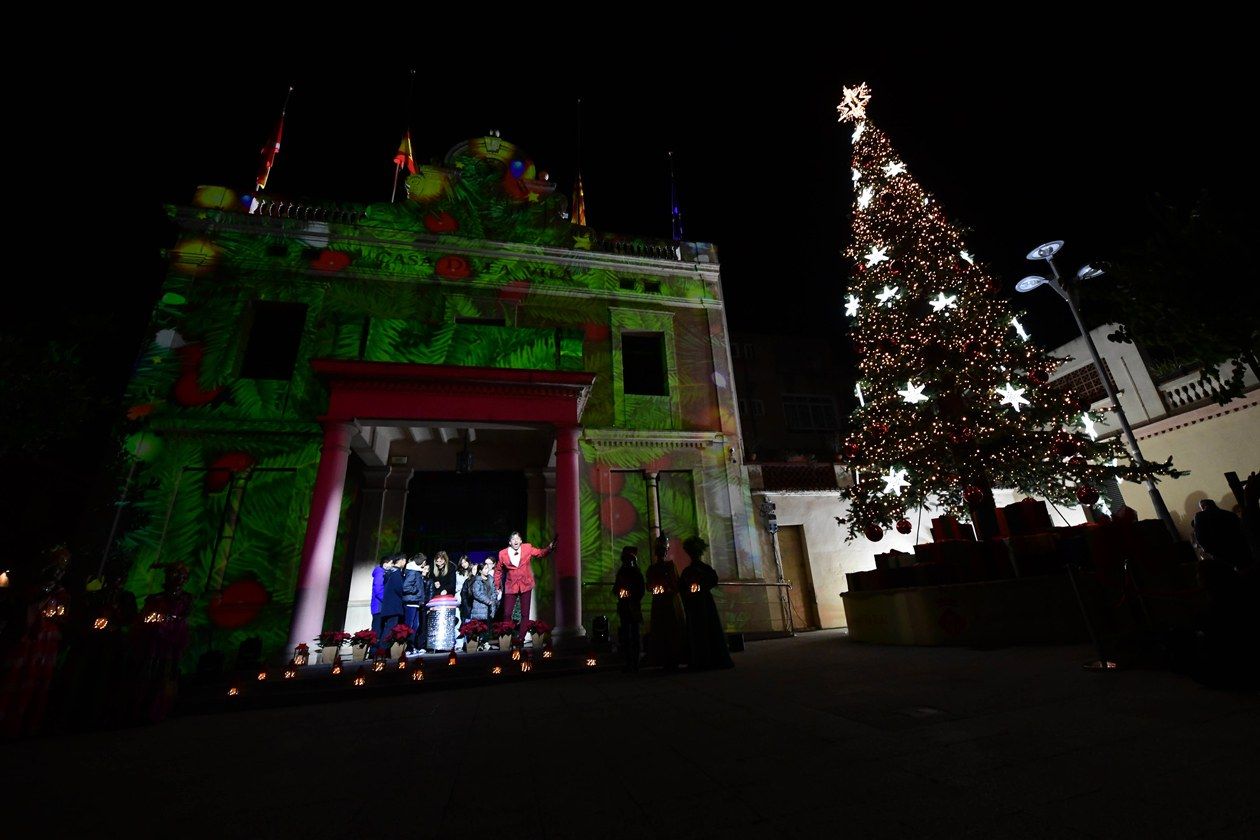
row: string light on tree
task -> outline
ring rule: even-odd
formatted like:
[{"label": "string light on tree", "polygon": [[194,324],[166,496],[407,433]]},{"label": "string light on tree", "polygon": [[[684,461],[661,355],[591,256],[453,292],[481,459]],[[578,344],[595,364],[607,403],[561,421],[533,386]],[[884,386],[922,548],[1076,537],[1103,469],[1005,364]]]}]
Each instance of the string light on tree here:
[{"label": "string light on tree", "polygon": [[1012,384],[1008,382],[1004,388],[994,389],[1001,397],[999,403],[1003,405],[1010,405],[1018,414],[1021,405],[1029,405],[1031,404],[1023,395],[1026,389],[1022,388],[1014,388]]},{"label": "string light on tree", "polygon": [[845,310],[845,315],[848,317],[856,317],[858,312],[860,301],[855,295],[850,294],[847,299]]},{"label": "string light on tree", "polygon": [[943,291],[939,293],[937,298],[929,302],[933,309],[933,312],[938,313],[947,309],[957,309],[957,295],[953,295],[947,296]]},{"label": "string light on tree", "polygon": [[926,401],[930,399],[923,393],[926,386],[922,385],[915,386],[912,381],[907,381],[906,389],[898,392],[906,403],[913,404]]}]

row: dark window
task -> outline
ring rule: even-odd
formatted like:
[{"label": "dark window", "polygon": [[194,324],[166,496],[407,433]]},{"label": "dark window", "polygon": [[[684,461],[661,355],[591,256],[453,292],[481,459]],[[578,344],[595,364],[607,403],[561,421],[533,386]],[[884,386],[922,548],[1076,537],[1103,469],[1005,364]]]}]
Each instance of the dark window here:
[{"label": "dark window", "polygon": [[783,395],[782,399],[787,426],[790,431],[830,431],[837,429],[837,417],[834,400],[830,397],[807,395]]},{"label": "dark window", "polygon": [[622,348],[624,379],[624,393],[643,395],[668,395],[668,385],[666,375],[664,337],[663,333],[622,334]]},{"label": "dark window", "polygon": [[644,286],[644,292],[651,294],[659,294],[661,291],[661,282],[657,281],[645,281]]},{"label": "dark window", "polygon": [[264,301],[254,301],[251,305],[251,323],[249,336],[240,375],[244,378],[276,380],[287,380],[291,378],[296,363],[306,319],[307,305],[299,303]]},{"label": "dark window", "polygon": [[636,281],[632,279],[620,279],[619,284],[622,291],[636,291]]}]

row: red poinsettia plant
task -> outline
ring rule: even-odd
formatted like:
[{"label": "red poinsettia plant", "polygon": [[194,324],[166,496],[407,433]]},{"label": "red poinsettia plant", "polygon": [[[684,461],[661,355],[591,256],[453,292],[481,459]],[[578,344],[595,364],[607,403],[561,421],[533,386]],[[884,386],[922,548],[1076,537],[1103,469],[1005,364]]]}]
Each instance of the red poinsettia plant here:
[{"label": "red poinsettia plant", "polygon": [[378,641],[378,636],[372,629],[364,629],[355,632],[350,639],[350,644],[355,647],[370,647],[376,645]]},{"label": "red poinsettia plant", "polygon": [[402,623],[398,623],[391,628],[387,634],[387,641],[393,644],[404,643],[409,640],[413,632],[410,626]]},{"label": "red poinsettia plant", "polygon": [[468,620],[461,625],[458,631],[460,637],[480,639],[485,634],[489,632],[489,626],[485,621],[479,620]]},{"label": "red poinsettia plant", "polygon": [[550,632],[552,628],[550,624],[542,620],[530,620],[527,625],[527,631],[532,634],[544,635]]},{"label": "red poinsettia plant", "polygon": [[493,634],[497,636],[515,635],[517,628],[516,622],[508,620],[503,620],[494,623],[492,627]]},{"label": "red poinsettia plant", "polygon": [[[351,639],[351,635],[344,631],[324,631],[316,639],[318,650],[327,647],[339,648]],[[306,648],[304,643],[297,647]]]}]

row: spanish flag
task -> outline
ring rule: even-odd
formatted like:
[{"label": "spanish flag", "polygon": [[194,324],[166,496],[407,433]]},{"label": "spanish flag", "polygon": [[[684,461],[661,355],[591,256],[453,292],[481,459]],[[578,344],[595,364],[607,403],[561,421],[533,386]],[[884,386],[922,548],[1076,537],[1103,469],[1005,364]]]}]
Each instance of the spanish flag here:
[{"label": "spanish flag", "polygon": [[404,134],[396,155],[393,161],[400,170],[404,165],[412,175],[417,173],[417,168],[412,150],[412,145],[409,130],[404,133]]},{"label": "spanish flag", "polygon": [[256,190],[262,190],[266,187],[271,169],[280,150],[281,141],[288,102],[294,88],[290,86],[286,95],[285,103],[275,129],[273,139],[260,150],[263,157],[259,171],[256,178]]}]

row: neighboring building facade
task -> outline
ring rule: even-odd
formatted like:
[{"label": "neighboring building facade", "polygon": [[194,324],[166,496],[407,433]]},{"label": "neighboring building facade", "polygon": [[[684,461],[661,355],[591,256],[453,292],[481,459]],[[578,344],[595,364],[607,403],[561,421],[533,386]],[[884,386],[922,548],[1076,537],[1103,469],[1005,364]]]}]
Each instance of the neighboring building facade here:
[{"label": "neighboring building facade", "polygon": [[[1221,406],[1212,387],[1196,370],[1155,381],[1137,346],[1108,340],[1116,325],[1104,325],[1091,333],[1145,457],[1156,462],[1171,456],[1176,467],[1190,475],[1161,481],[1158,486],[1182,536],[1189,540],[1191,522],[1201,499],[1212,498],[1224,509],[1236,509],[1239,503],[1223,475],[1233,471],[1244,481],[1251,471],[1260,471],[1260,387],[1252,371],[1247,373],[1244,396]],[[764,514],[757,516],[756,532],[763,557],[776,557],[788,590],[794,629],[847,626],[841,593],[847,589],[846,573],[874,569],[874,554],[895,550],[912,554],[915,544],[931,541],[932,508],[907,513],[912,529],[908,535],[888,530],[877,543],[861,537],[846,543],[835,518],[847,515],[844,506],[837,503],[839,488],[853,478],[845,465],[767,463],[748,465],[754,510],[773,503],[777,534],[770,534]],[[1051,355],[1069,359],[1052,373],[1051,379],[1084,394],[1094,412],[1105,411],[1111,405],[1082,338],[1057,348]],[[1145,485],[1124,482],[1103,491],[1112,508],[1128,504],[1144,519],[1157,518]],[[1083,507],[1049,506],[1055,525],[1077,525],[1087,520]],[[1120,434],[1120,426],[1109,411],[1095,429],[1100,436]],[[998,489],[993,492],[998,507],[1020,500],[1015,491]]]},{"label": "neighboring building facade", "polygon": [[480,554],[497,552],[513,529],[538,545],[557,535],[558,552],[542,563],[535,612],[553,620],[557,641],[581,635],[595,613],[614,614],[609,587],[622,545],[636,543],[646,564],[650,538],[663,529],[678,538],[673,556],[682,568],[681,538],[697,533],[711,543],[710,561],[724,580],[741,581],[725,603],[729,629],[767,630],[774,602],[753,536],[716,251],[703,243],[649,241],[604,235],[567,222],[567,204],[521,150],[495,136],[457,144],[441,166],[425,166],[407,180],[408,199],[395,204],[304,206],[264,200],[247,213],[240,199],[224,188],[202,187],[191,206],[169,208],[180,233],[146,349],[130,385],[127,448],[135,463],[128,517],[116,547],[133,561],[129,586],[141,596],[160,589],[162,563],[185,562],[192,570],[194,654],[209,645],[231,651],[244,637],[260,636],[269,655],[312,640],[321,630],[368,628],[371,571],[379,556],[396,550]]},{"label": "neighboring building facade", "polygon": [[[1154,378],[1137,344],[1113,342],[1107,337],[1119,327],[1109,323],[1090,332],[1146,460],[1160,462],[1171,456],[1175,467],[1189,476],[1161,481],[1157,486],[1182,537],[1190,539],[1192,521],[1200,500],[1209,498],[1228,511],[1241,506],[1223,475],[1233,471],[1244,481],[1251,471],[1260,471],[1260,382],[1251,368],[1245,372],[1244,395],[1220,406],[1214,384],[1196,369]],[[1109,410],[1110,402],[1082,337],[1057,348],[1052,355],[1071,358],[1052,373],[1051,384],[1072,382],[1072,387],[1087,394],[1094,410]],[[1125,504],[1137,511],[1141,518],[1157,517],[1146,486],[1122,481],[1118,488]],[[1121,434],[1120,424],[1110,411],[1097,427],[1100,436]]]},{"label": "neighboring building facade", "polygon": [[739,411],[745,449],[745,462],[754,463],[812,460],[832,463],[840,449],[840,429],[850,407],[841,387],[853,377],[841,371],[836,363],[834,349],[828,341],[808,337],[738,333],[731,336],[731,350],[739,399]]}]

